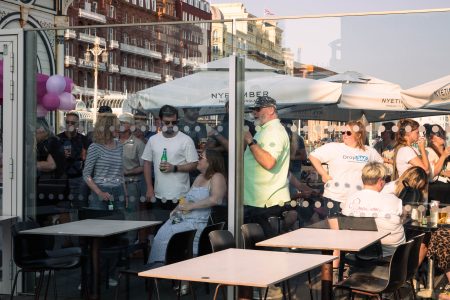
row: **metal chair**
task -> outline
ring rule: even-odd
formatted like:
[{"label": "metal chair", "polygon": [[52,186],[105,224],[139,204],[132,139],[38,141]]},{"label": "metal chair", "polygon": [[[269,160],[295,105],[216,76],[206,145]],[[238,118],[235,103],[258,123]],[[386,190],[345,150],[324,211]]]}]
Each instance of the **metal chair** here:
[{"label": "metal chair", "polygon": [[241,227],[241,231],[243,239],[243,248],[246,249],[254,249],[258,248],[255,244],[266,239],[264,232],[262,228],[259,224],[255,223],[246,223],[248,224],[243,224]]},{"label": "metal chair", "polygon": [[[193,243],[196,232],[195,229],[174,234],[170,239],[167,246],[165,258],[165,262],[157,262],[148,264],[141,266],[143,267],[124,270],[119,273],[118,280],[119,284],[117,285],[115,299],[118,299],[118,295],[120,286],[120,282],[122,276],[136,276],[137,278],[139,272],[145,271],[151,269],[175,263],[192,258],[193,256]],[[154,282],[156,289],[158,299],[160,299],[157,281],[155,277]],[[194,291],[192,288],[191,284],[189,284],[193,298],[196,299]],[[129,300],[129,285],[127,284],[126,296]],[[153,290],[150,288],[149,295],[149,299],[152,299]],[[179,292],[181,287],[181,280],[179,283]],[[178,299],[180,299],[180,293],[178,293]]]},{"label": "metal chair", "polygon": [[336,289],[346,289],[350,291],[351,300],[353,299],[355,294],[361,294],[371,296],[375,296],[381,300],[382,293],[394,293],[395,299],[400,299],[398,292],[399,288],[406,282],[408,265],[408,258],[413,244],[412,240],[399,246],[398,246],[391,258],[388,269],[388,273],[386,278],[377,277],[364,272],[358,272],[353,274],[348,278],[340,282],[335,285]]},{"label": "metal chair", "polygon": [[[13,244],[13,260],[19,269],[16,272],[10,298],[13,299],[14,294],[17,283],[17,279],[20,272],[31,272],[35,273],[39,272],[40,276],[35,291],[35,299],[39,299],[42,286],[44,282],[45,272],[49,271],[48,279],[45,294],[45,300],[47,297],[48,289],[52,274],[56,271],[75,268],[80,266],[81,260],[81,248],[75,247],[57,250],[53,250],[54,239],[52,236],[32,235],[20,234],[21,231],[32,229],[40,227],[35,221],[26,221],[14,224],[11,229]],[[55,299],[56,297],[56,283],[55,285]]]},{"label": "metal chair", "polygon": [[413,297],[414,300],[416,299],[416,290],[414,285],[413,280],[415,276],[418,271],[419,265],[419,256],[420,248],[425,236],[425,233],[415,236],[412,240],[412,244],[408,260],[408,265],[407,269],[406,282],[410,284],[412,289]]}]

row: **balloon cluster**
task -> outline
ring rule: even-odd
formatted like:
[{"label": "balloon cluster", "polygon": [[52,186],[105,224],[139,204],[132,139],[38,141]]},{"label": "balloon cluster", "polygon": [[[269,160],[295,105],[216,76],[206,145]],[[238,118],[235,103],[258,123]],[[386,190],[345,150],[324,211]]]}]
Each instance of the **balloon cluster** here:
[{"label": "balloon cluster", "polygon": [[67,111],[75,109],[76,102],[74,97],[71,93],[73,86],[73,81],[69,78],[59,75],[53,75],[49,77],[43,74],[37,74],[37,117],[43,117],[50,111],[57,109]]}]

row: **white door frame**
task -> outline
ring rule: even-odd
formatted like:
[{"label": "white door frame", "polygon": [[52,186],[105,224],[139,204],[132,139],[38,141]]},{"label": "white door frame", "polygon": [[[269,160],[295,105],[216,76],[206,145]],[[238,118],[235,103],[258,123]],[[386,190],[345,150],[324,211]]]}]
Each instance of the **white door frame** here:
[{"label": "white door frame", "polygon": [[[2,209],[1,214],[5,216],[17,216],[21,217],[23,212],[23,162],[24,144],[23,139],[24,135],[23,120],[24,103],[23,98],[23,70],[24,66],[23,61],[24,56],[23,29],[2,29],[0,32],[0,51],[3,62],[3,161],[3,182]],[[16,269],[12,259],[12,248],[10,228],[11,222],[6,222],[2,224],[3,237],[2,254],[2,267],[3,275],[0,284],[0,294],[9,294],[12,287],[12,282]]]}]

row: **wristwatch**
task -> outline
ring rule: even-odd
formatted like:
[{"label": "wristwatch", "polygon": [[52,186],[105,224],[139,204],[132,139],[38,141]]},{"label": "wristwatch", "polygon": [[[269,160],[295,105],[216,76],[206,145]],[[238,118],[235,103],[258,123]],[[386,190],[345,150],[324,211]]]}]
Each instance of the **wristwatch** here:
[{"label": "wristwatch", "polygon": [[175,174],[178,170],[178,166],[176,165],[174,165],[173,171]]},{"label": "wristwatch", "polygon": [[250,147],[257,144],[257,140],[253,139],[252,140],[249,144],[248,142],[248,147]]}]

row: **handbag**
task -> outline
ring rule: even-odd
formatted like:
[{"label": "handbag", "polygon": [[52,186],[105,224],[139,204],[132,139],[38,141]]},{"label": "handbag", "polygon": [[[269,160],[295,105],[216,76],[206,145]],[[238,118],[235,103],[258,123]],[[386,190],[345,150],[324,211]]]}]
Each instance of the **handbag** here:
[{"label": "handbag", "polygon": [[402,182],[404,186],[403,190],[400,192],[399,197],[402,201],[403,205],[408,204],[418,204],[423,201],[423,196],[420,190],[416,188],[411,187],[404,179],[403,182]]}]

